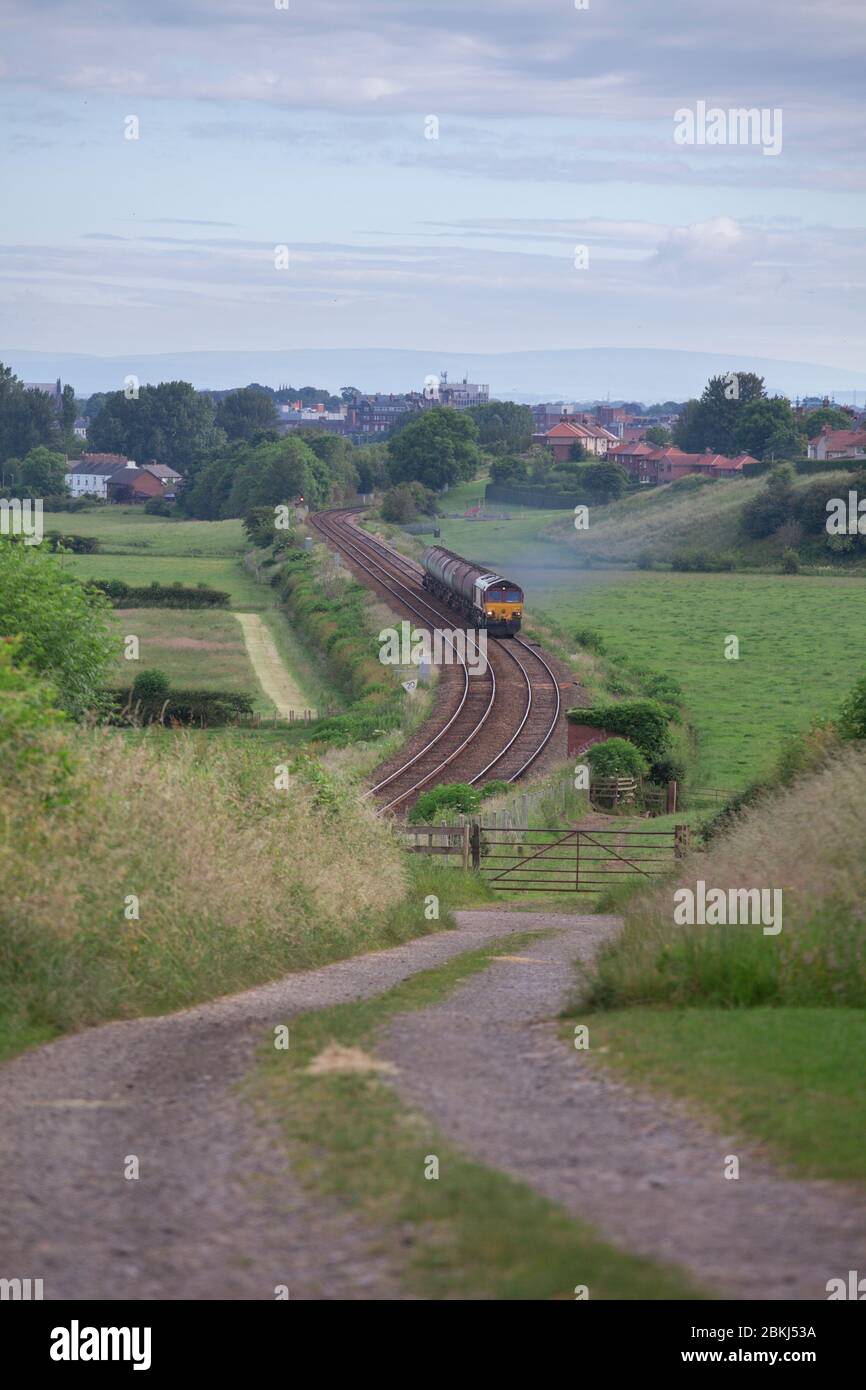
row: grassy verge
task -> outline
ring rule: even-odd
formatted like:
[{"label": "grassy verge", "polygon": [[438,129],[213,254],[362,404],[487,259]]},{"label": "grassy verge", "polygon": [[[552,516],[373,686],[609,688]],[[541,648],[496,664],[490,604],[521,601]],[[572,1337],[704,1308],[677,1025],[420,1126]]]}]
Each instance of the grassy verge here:
[{"label": "grassy verge", "polygon": [[[309,1072],[310,1063],[332,1044],[372,1052],[380,1029],[395,1015],[440,1001],[458,982],[485,968],[491,954],[510,952],[532,938],[527,934],[491,944],[410,979],[380,997],[304,1015],[291,1023],[291,1048],[278,1052],[269,1047],[251,1084],[254,1095],[282,1123],[294,1171],[306,1183],[356,1206],[377,1230],[391,1233],[395,1257],[404,1261],[407,1288],[421,1298],[572,1299],[576,1285],[587,1285],[592,1299],[680,1299],[700,1296],[679,1271],[617,1251],[600,1240],[593,1231],[518,1181],[463,1157],[419,1115],[407,1113],[393,1089],[373,1070],[363,1073]],[[438,1156],[440,1177],[435,1181],[423,1177],[427,1154]]]},{"label": "grassy verge", "polygon": [[[866,1166],[861,1140],[866,1113],[862,1063],[866,1031],[866,957],[862,906],[866,889],[866,840],[864,810],[866,748],[846,745],[831,762],[752,806],[703,852],[683,859],[675,875],[618,900],[626,922],[622,934],[601,952],[575,995],[573,1021],[589,1020],[594,1056],[632,1081],[666,1090],[688,1101],[701,1115],[763,1148],[799,1175],[864,1181]],[[738,910],[726,925],[691,925],[674,920],[674,892],[683,888],[694,890],[699,879],[710,889],[764,887],[782,894],[781,930],[770,935]]]},{"label": "grassy verge", "polygon": [[[866,1181],[866,1151],[861,1140],[866,1127],[866,1089],[863,1085],[862,1059],[866,1051],[866,1011],[825,1008],[764,1008],[729,1010],[697,1008],[682,1010],[637,1008],[593,1015],[589,1023],[592,1055],[626,1080],[685,1100],[710,1123],[744,1137],[800,1177]],[[573,1041],[573,1024],[587,1019],[576,1014],[567,1027],[569,1042]]]},{"label": "grassy verge", "polygon": [[[392,944],[451,924],[450,905],[478,899],[484,889],[461,872],[438,872],[408,860],[388,827],[359,802],[355,784],[303,759],[298,763],[285,743],[260,739],[211,739],[139,730],[133,738],[112,730],[44,728],[0,720],[0,873],[6,889],[0,901],[0,1013],[6,1050],[110,1019],[165,1012],[335,959]],[[433,892],[441,899],[439,920],[427,920],[424,899]]]}]

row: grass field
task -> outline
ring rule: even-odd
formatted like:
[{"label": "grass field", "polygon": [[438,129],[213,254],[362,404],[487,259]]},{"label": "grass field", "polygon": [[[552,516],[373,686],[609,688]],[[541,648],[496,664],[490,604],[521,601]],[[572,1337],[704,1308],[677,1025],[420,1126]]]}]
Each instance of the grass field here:
[{"label": "grass field", "polygon": [[[95,536],[100,540],[100,552],[89,555],[64,554],[60,563],[79,577],[89,579],[118,579],[135,586],[180,582],[191,587],[202,583],[229,593],[231,610],[186,610],[143,608],[113,611],[111,624],[119,639],[115,678],[124,686],[138,670],[153,666],[165,672],[174,688],[250,692],[256,711],[269,714],[274,707],[261,688],[247,653],[242,632],[233,612],[258,613],[273,637],[279,653],[298,693],[298,708],[323,709],[340,703],[318,674],[309,655],[295,637],[285,614],[277,607],[274,592],[245,569],[241,560],[249,546],[240,521],[200,522],[148,517],[137,507],[107,507],[79,513],[47,513],[43,524],[68,535]],[[141,660],[134,664],[124,659],[121,639],[130,633],[140,637]]]},{"label": "grass field", "polygon": [[[857,677],[866,670],[866,585],[857,578],[722,574],[718,575],[629,572],[614,576],[584,575],[577,588],[548,590],[536,598],[559,623],[572,628],[585,627],[602,632],[610,654],[673,675],[685,690],[687,714],[699,734],[699,759],[695,780],[707,786],[739,787],[767,769],[785,736],[807,725],[813,716],[831,716]],[[730,633],[739,637],[739,660],[724,659],[724,641]]]},{"label": "grass field", "polygon": [[[862,1141],[866,1118],[866,1093],[862,1080],[862,1059],[866,1045],[866,1011],[828,1008],[687,1009],[677,1010],[636,1008],[589,1016],[590,1052],[628,1081],[663,1091],[691,1103],[706,1120],[757,1145],[800,1177],[866,1181],[866,1153]],[[573,1022],[588,1020],[575,1016],[566,1033],[573,1041]]]}]

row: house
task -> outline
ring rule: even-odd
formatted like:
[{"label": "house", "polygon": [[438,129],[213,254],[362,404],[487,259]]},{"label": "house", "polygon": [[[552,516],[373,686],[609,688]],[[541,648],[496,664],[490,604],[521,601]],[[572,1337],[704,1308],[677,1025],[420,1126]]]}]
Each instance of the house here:
[{"label": "house", "polygon": [[87,418],[82,416],[75,419],[73,427],[74,436],[86,441],[87,435],[87,427],[88,423]]},{"label": "house", "polygon": [[71,466],[64,477],[72,497],[91,496],[100,500],[115,502],[144,502],[154,497],[173,499],[183,482],[182,476],[170,467],[151,462],[141,467],[123,455],[84,453],[78,462]]},{"label": "house", "polygon": [[719,478],[741,476],[744,465],[759,462],[747,453],[731,458],[706,450],[702,453],[686,453],[675,446],[657,447],[645,442],[636,444],[622,445],[608,452],[608,458],[621,464],[633,480],[641,484],[657,485],[671,483],[686,475],[697,474]]},{"label": "house", "polygon": [[860,458],[866,456],[866,430],[834,430],[825,425],[820,434],[808,442],[808,455],[810,459],[823,460],[841,458]]},{"label": "house", "polygon": [[65,475],[66,484],[72,497],[90,496],[102,500],[109,500],[109,485],[116,473],[129,469],[137,469],[137,464],[124,456],[116,454],[84,453],[79,460],[69,468]]},{"label": "house", "polygon": [[598,457],[605,457],[609,449],[618,445],[617,437],[603,427],[593,424],[579,423],[577,418],[567,415],[562,415],[558,424],[544,434],[541,441],[553,452],[556,462],[565,462],[572,458],[572,450],[576,444],[581,445],[587,454]]}]

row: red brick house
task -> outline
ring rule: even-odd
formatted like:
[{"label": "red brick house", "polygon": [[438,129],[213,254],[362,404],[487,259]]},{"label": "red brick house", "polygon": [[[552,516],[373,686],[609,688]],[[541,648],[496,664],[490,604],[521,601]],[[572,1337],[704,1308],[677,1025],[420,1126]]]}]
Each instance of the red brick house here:
[{"label": "red brick house", "polygon": [[543,437],[544,444],[552,450],[556,463],[571,460],[573,446],[580,443],[588,455],[605,458],[609,449],[618,443],[616,436],[600,426],[593,424],[579,423],[575,417],[563,415],[558,424],[546,432]]},{"label": "red brick house", "polygon": [[741,474],[744,464],[758,462],[751,455],[744,454],[731,458],[707,450],[703,453],[686,453],[675,446],[659,447],[643,442],[638,444],[624,444],[609,451],[608,457],[621,464],[635,481],[650,485],[671,483],[688,474],[701,474],[714,477],[733,477]]},{"label": "red brick house", "polygon": [[808,442],[808,457],[815,460],[853,457],[857,458],[866,456],[866,430],[834,430],[825,425],[820,434]]}]

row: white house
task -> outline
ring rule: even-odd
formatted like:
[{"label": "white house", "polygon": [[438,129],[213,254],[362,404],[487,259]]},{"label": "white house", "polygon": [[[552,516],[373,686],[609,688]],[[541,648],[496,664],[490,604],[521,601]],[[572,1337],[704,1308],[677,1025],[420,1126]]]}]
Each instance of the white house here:
[{"label": "white house", "polygon": [[116,479],[116,475],[129,469],[138,471],[138,466],[134,461],[118,455],[85,455],[66,472],[65,481],[72,497],[91,496],[101,500],[107,500],[109,495],[109,484]]}]

